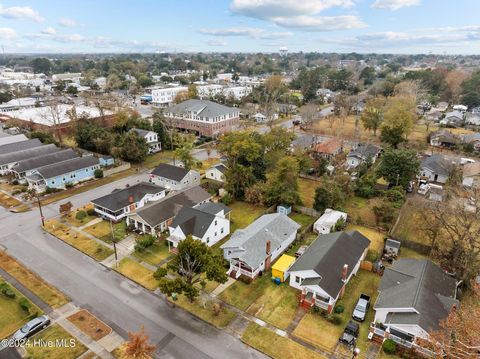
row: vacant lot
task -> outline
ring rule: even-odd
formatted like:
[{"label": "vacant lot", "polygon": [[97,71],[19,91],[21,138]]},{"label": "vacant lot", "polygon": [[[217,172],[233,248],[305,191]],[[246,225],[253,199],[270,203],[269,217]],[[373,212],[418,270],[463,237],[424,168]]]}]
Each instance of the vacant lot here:
[{"label": "vacant lot", "polygon": [[75,338],[58,325],[54,325],[32,337],[32,339],[46,341],[44,342],[50,341],[63,340],[70,345],[70,340],[75,340],[75,346],[53,346],[49,347],[45,346],[35,346],[31,345],[25,347],[28,359],[75,359],[87,351],[87,348]]},{"label": "vacant lot", "polygon": [[71,322],[83,332],[95,340],[99,340],[112,332],[111,328],[103,322],[96,318],[96,317],[86,310],[81,310],[67,318]]},{"label": "vacant lot", "polygon": [[306,358],[317,359],[325,359],[325,357],[313,351],[308,349],[292,340],[278,335],[266,328],[264,328],[254,323],[251,323],[244,332],[241,339],[242,341],[260,351],[273,358],[280,359],[288,358],[291,359],[302,359]]},{"label": "vacant lot", "polygon": [[[87,211],[89,211],[93,209],[93,205],[87,205],[82,207],[81,207],[74,210],[69,213],[65,218],[66,221],[71,225],[77,227],[83,226],[97,217],[93,215],[92,216],[87,214]],[[81,212],[79,211],[84,211],[87,216],[82,219],[77,219],[76,217],[78,212]]]},{"label": "vacant lot", "polygon": [[151,246],[144,249],[142,252],[136,251],[133,252],[133,256],[137,258],[141,261],[143,261],[152,265],[158,265],[162,261],[168,258],[172,255],[169,251],[168,245],[165,240],[160,240],[159,242],[155,243]]},{"label": "vacant lot", "polygon": [[301,213],[292,212],[289,216],[290,218],[302,226],[301,227],[299,230],[300,231],[307,227],[308,225],[312,224],[315,220],[316,219],[312,217]]},{"label": "vacant lot", "polygon": [[14,207],[18,206],[22,204],[22,202],[13,197],[2,192],[0,192],[0,206],[2,206],[8,209]]},{"label": "vacant lot", "polygon": [[231,203],[228,207],[232,210],[230,214],[231,224],[231,234],[237,229],[246,227],[253,222],[265,212],[266,208],[261,206],[257,206],[243,202],[238,201]]},{"label": "vacant lot", "polygon": [[112,242],[112,227],[113,229],[113,234],[116,242],[123,240],[126,236],[126,223],[122,221],[122,222],[117,223],[110,225],[110,222],[104,220],[100,222],[87,227],[82,230],[105,242],[111,244]]},{"label": "vacant lot", "polygon": [[386,233],[373,229],[362,226],[350,224],[346,228],[346,230],[351,231],[357,230],[361,233],[371,241],[369,249],[382,253],[384,246],[384,238],[388,236]]},{"label": "vacant lot", "polygon": [[299,188],[300,198],[302,202],[305,207],[313,208],[315,193],[316,188],[320,186],[321,182],[303,178],[299,178],[298,181]]},{"label": "vacant lot", "polygon": [[[8,287],[12,297],[9,297],[3,293],[0,293],[0,339],[8,337],[30,320],[32,314],[37,313],[41,316],[42,311],[26,298],[17,290],[14,287],[7,283],[0,277],[0,285],[4,288]],[[30,308],[28,311],[23,309],[20,305],[20,301],[26,301]]]},{"label": "vacant lot", "polygon": [[50,233],[59,239],[69,244],[98,261],[102,261],[111,255],[114,251],[100,244],[80,233],[54,219],[52,219],[45,222],[45,229]]},{"label": "vacant lot", "polygon": [[294,289],[286,284],[277,285],[272,282],[270,273],[265,273],[262,277],[258,277],[253,283],[247,284],[241,281],[237,281],[232,285],[220,294],[219,298],[230,304],[280,328],[286,329],[294,317],[298,304],[298,292]]},{"label": "vacant lot", "polygon": [[150,290],[155,290],[158,286],[158,282],[153,276],[153,272],[149,270],[133,260],[128,258],[125,258],[120,261],[118,266],[117,271],[139,284]]},{"label": "vacant lot", "polygon": [[394,238],[395,237],[412,241],[419,243],[429,245],[428,238],[423,230],[423,221],[421,215],[419,211],[421,207],[420,205],[422,201],[419,199],[408,199],[403,206],[400,212],[400,218],[393,234]]},{"label": "vacant lot", "polygon": [[54,287],[47,283],[36,274],[28,269],[4,252],[0,251],[0,267],[7,272],[18,281],[49,305],[54,308],[57,308],[67,303],[69,300],[66,296]]},{"label": "vacant lot", "polygon": [[174,303],[204,320],[210,323],[218,328],[224,328],[236,317],[235,313],[224,306],[221,306],[220,311],[216,314],[213,307],[213,302],[207,298],[200,297],[196,299],[193,303],[183,295],[179,295]]},{"label": "vacant lot", "polygon": [[[344,305],[344,312],[341,314],[336,314],[342,319],[342,323],[339,325],[332,324],[319,314],[309,313],[302,320],[292,334],[316,346],[329,350],[333,350],[345,326],[350,319],[354,308],[359,296],[363,293],[371,296],[372,307],[376,299],[381,278],[380,276],[374,273],[361,270],[357,274],[348,284],[343,298],[336,303]],[[364,351],[369,343],[367,338],[369,325],[373,320],[374,316],[374,312],[371,307],[368,312],[366,320],[361,324],[359,340],[357,345]]]}]

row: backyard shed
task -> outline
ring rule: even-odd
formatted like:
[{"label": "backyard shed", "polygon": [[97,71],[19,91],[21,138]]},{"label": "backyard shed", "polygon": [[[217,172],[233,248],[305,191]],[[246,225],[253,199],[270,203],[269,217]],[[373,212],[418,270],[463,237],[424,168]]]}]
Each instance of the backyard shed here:
[{"label": "backyard shed", "polygon": [[275,281],[284,282],[288,277],[288,271],[295,261],[295,257],[293,257],[285,254],[280,257],[272,267],[272,279]]},{"label": "backyard shed", "polygon": [[292,208],[290,205],[284,204],[279,204],[281,205],[277,206],[277,213],[281,213],[287,215],[291,214]]}]

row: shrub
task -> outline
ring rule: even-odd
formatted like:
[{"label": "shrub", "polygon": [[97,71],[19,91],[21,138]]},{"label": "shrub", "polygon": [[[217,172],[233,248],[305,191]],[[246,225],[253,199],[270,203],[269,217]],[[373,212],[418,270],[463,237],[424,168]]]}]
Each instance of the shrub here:
[{"label": "shrub", "polygon": [[311,310],[314,314],[319,314],[321,313],[321,309],[319,307],[315,306],[313,306]]},{"label": "shrub", "polygon": [[73,183],[69,182],[65,184],[65,188],[69,189],[73,187],[74,186]]},{"label": "shrub", "polygon": [[81,210],[76,213],[75,218],[80,221],[86,218],[87,217],[87,213],[85,211]]},{"label": "shrub", "polygon": [[327,321],[335,325],[339,325],[342,324],[342,320],[340,316],[333,314],[335,315],[329,315],[326,317]]},{"label": "shrub", "polygon": [[50,187],[47,186],[45,192],[47,194],[53,193],[54,191],[54,189]]},{"label": "shrub", "polygon": [[23,310],[28,313],[29,313],[31,308],[31,304],[26,298],[22,298],[19,300],[19,304],[22,309]]},{"label": "shrub", "polygon": [[8,298],[12,299],[16,297],[16,295],[14,291],[7,285],[8,286],[3,289],[2,290],[2,294]]},{"label": "shrub", "polygon": [[391,339],[386,339],[388,340],[385,340],[382,346],[384,352],[388,354],[395,354],[397,349],[396,347],[396,343]]},{"label": "shrub", "polygon": [[344,312],[344,306],[342,304],[338,304],[335,308],[334,311],[336,314],[340,314]]},{"label": "shrub", "polygon": [[167,269],[165,268],[160,267],[155,271],[153,275],[155,279],[159,280],[167,275]]},{"label": "shrub", "polygon": [[377,251],[369,249],[367,252],[366,260],[371,262],[373,263],[377,261],[379,257],[379,253]]},{"label": "shrub", "polygon": [[135,251],[141,252],[152,245],[155,241],[155,237],[150,235],[146,235],[136,240],[135,248],[134,246]]},{"label": "shrub", "polygon": [[86,211],[87,215],[91,216],[95,215],[95,211],[94,208],[88,208]]},{"label": "shrub", "polygon": [[102,169],[96,169],[94,172],[94,177],[98,179],[99,178],[103,178],[104,174]]},{"label": "shrub", "polygon": [[233,200],[230,194],[228,193],[227,193],[222,197],[221,201],[222,203],[228,206],[230,204],[231,204]]}]

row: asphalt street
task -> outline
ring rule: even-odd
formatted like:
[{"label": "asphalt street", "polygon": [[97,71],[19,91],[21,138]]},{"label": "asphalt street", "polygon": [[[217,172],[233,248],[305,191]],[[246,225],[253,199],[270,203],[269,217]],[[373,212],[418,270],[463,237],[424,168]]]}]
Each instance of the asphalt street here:
[{"label": "asphalt street", "polygon": [[[138,331],[142,324],[157,347],[157,357],[166,358],[265,358],[264,355],[247,346],[236,338],[196,318],[183,310],[174,308],[163,299],[142,288],[115,272],[106,268],[75,249],[46,233],[40,227],[40,217],[38,209],[20,214],[14,214],[2,209],[0,213],[0,246],[6,249],[8,253],[19,260],[49,282],[57,287],[70,297],[75,304],[88,309],[115,329],[118,333],[126,338],[129,331]],[[76,206],[83,205],[92,199],[111,192],[115,188],[123,188],[127,183],[132,184],[148,178],[148,174],[139,174],[74,196],[68,199]],[[58,202],[44,207],[44,215],[48,218],[58,214]]]}]

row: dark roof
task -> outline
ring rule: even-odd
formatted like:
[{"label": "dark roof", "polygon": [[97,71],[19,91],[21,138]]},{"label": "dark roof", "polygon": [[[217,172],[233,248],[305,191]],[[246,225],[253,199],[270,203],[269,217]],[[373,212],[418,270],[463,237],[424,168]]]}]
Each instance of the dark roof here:
[{"label": "dark roof", "polygon": [[346,263],[348,266],[348,277],[362,256],[365,250],[370,245],[370,240],[357,231],[350,231],[348,232],[336,232],[328,234],[319,235],[316,239],[298,259],[291,268],[290,271],[314,270],[318,275],[318,277],[305,279],[301,285],[318,285],[327,293],[332,297],[336,298],[344,284],[342,280],[342,269]]},{"label": "dark roof", "polygon": [[202,238],[214,220],[216,216],[198,209],[192,208],[187,206],[183,206],[176,216],[171,225],[171,227],[175,228],[179,226],[182,230],[185,235],[192,235],[198,238]]},{"label": "dark roof", "polygon": [[170,108],[165,111],[168,116],[169,113],[178,114],[185,114],[189,112],[194,112],[197,116],[202,117],[206,117],[210,118],[214,117],[221,116],[228,114],[234,114],[238,112],[238,109],[222,105],[212,101],[204,100],[193,99],[189,99],[174,106]]},{"label": "dark roof", "polygon": [[171,218],[175,217],[183,206],[193,207],[198,204],[211,198],[211,195],[199,186],[196,186],[168,196],[161,200],[145,206],[137,211],[136,216],[151,226],[156,226]]},{"label": "dark roof", "polygon": [[27,159],[19,162],[14,166],[13,166],[12,170],[20,173],[38,168],[47,165],[78,157],[75,151],[71,149],[66,149],[56,152],[48,153]]},{"label": "dark roof", "polygon": [[42,142],[38,139],[36,138],[30,140],[18,142],[7,144],[0,146],[0,155],[6,154],[23,150],[37,147],[42,146]]},{"label": "dark roof", "polygon": [[189,170],[185,169],[186,168],[171,165],[169,164],[163,163],[158,166],[152,171],[152,174],[161,177],[166,178],[177,181],[177,182],[180,181],[188,174]]},{"label": "dark roof", "polygon": [[6,154],[0,155],[0,165],[8,164],[17,162],[37,156],[44,154],[61,151],[53,143],[48,145],[43,145],[38,147],[26,149]]},{"label": "dark roof", "polygon": [[402,259],[395,262],[392,267],[386,269],[382,278],[379,290],[380,293],[375,304],[375,309],[404,308],[413,308],[417,315],[400,315],[396,313],[386,319],[393,324],[417,324],[427,331],[439,329],[439,322],[447,317],[453,305],[459,305],[456,299],[456,280],[443,272],[441,268],[429,260],[423,259]]},{"label": "dark roof", "polygon": [[452,168],[452,164],[447,161],[443,156],[438,154],[433,155],[425,158],[421,163],[421,168],[426,168],[437,174],[448,176],[450,173]]},{"label": "dark roof", "polygon": [[159,186],[146,182],[142,182],[123,189],[116,189],[111,193],[102,197],[96,199],[91,202],[94,204],[112,211],[116,211],[125,207],[130,204],[129,199],[131,195],[133,198],[133,202],[137,202],[139,201],[148,194],[155,194],[164,191],[165,189]]},{"label": "dark roof", "polygon": [[99,159],[93,156],[87,156],[85,157],[79,157],[48,165],[37,168],[36,171],[45,179],[51,178],[72,172],[92,166],[99,165]]},{"label": "dark roof", "polygon": [[225,174],[225,172],[227,169],[226,165],[222,163],[219,163],[211,167],[215,168],[223,174]]},{"label": "dark roof", "polygon": [[232,211],[231,210],[230,208],[221,203],[220,203],[206,202],[208,203],[201,204],[196,207],[198,209],[204,212],[205,212],[216,215],[217,214],[221,211],[223,210],[225,215],[226,214]]},{"label": "dark roof", "polygon": [[356,149],[351,151],[348,155],[350,157],[355,157],[366,160],[369,159],[373,158],[375,156],[379,153],[381,149],[377,146],[372,144],[360,144]]}]

